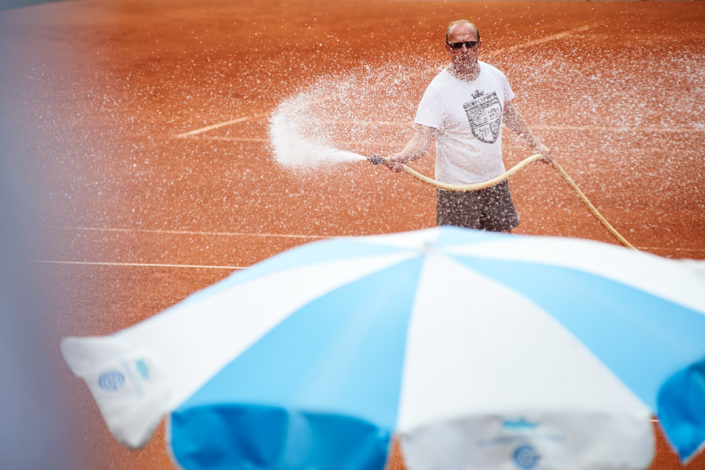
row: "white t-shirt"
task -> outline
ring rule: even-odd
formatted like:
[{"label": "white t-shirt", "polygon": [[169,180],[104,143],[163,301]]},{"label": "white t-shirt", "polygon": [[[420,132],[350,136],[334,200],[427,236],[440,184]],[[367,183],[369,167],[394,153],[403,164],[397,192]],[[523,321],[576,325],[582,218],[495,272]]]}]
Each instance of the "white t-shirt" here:
[{"label": "white t-shirt", "polygon": [[505,170],[502,158],[502,114],[506,103],[514,98],[514,94],[505,75],[492,65],[479,61],[480,73],[474,81],[461,80],[453,77],[445,68],[432,80],[420,101],[415,119],[416,123],[437,129],[435,174],[437,180],[450,184],[470,184],[482,182],[502,174]]}]

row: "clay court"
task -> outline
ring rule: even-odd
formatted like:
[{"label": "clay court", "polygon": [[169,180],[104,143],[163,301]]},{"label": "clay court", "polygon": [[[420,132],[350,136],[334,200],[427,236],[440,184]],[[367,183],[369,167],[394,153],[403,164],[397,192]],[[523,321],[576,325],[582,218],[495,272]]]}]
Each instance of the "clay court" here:
[{"label": "clay court", "polygon": [[[277,163],[268,125],[281,104],[304,93],[315,97],[309,110],[322,116],[299,115],[300,122],[314,121],[336,147],[364,155],[392,153],[405,143],[422,90],[446,59],[442,41],[446,24],[460,17],[476,22],[483,35],[481,58],[503,70],[513,86],[517,105],[533,129],[606,219],[638,249],[666,257],[705,259],[705,2],[558,2],[375,0],[340,2],[325,0],[224,1],[76,0],[3,11],[2,41],[14,43],[16,75],[21,86],[13,109],[35,161],[35,184],[45,189],[43,234],[50,241],[36,259],[55,286],[52,335],[106,335],[149,317],[233,272],[297,245],[323,238],[413,230],[435,225],[435,190],[429,185],[363,161],[291,169]],[[509,181],[522,219],[515,233],[585,238],[617,243],[549,165],[530,165]],[[85,385],[59,364],[76,430],[73,452],[84,469],[174,469],[164,443],[164,425],[146,448],[131,452],[112,439]],[[507,168],[530,156],[528,147],[505,129],[504,150]],[[653,469],[680,469],[675,456],[660,437]],[[412,166],[426,175],[433,175],[433,158],[426,157]],[[686,468],[705,468],[702,454]],[[402,468],[397,455],[389,467]]]}]

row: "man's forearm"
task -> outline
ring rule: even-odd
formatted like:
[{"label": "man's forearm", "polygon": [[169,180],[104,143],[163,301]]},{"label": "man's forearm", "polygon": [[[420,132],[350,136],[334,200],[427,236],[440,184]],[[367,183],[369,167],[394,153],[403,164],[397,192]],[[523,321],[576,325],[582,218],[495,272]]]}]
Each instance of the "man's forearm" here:
[{"label": "man's forearm", "polygon": [[406,162],[417,159],[424,155],[428,150],[429,147],[424,139],[414,136],[398,154],[397,159],[401,162]]},{"label": "man's forearm", "polygon": [[505,121],[506,125],[520,137],[523,139],[533,148],[539,147],[541,143],[533,134],[523,117],[513,106],[508,105],[506,110]]},{"label": "man's forearm", "polygon": [[528,143],[532,150],[537,153],[541,153],[544,157],[542,161],[549,164],[553,159],[550,149],[535,137],[523,117],[510,102],[506,104],[503,116],[505,124],[513,131]]},{"label": "man's forearm", "polygon": [[430,148],[433,136],[433,129],[419,125],[414,135],[400,152],[390,156],[390,158],[397,162],[404,163],[419,158],[428,152]]}]

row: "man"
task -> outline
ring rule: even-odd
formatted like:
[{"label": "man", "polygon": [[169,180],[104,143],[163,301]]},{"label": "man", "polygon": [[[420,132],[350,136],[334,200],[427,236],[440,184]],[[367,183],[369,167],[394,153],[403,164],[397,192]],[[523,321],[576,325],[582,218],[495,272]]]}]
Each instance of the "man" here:
[{"label": "man", "polygon": [[[389,156],[387,165],[396,172],[401,169],[400,164],[416,159],[427,153],[435,137],[436,143],[436,179],[449,184],[472,184],[486,181],[505,172],[501,147],[501,127],[502,121],[527,142],[535,153],[541,153],[548,164],[552,159],[550,151],[532,134],[525,121],[512,103],[514,96],[506,76],[495,67],[477,59],[481,46],[479,29],[468,20],[459,20],[450,24],[446,31],[446,47],[452,62],[434,78],[426,90],[418,107],[415,122],[415,134],[401,151]],[[464,192],[437,190],[437,225],[453,225],[493,231],[510,231],[519,224],[519,217],[509,192],[508,182],[504,182],[482,190]]]}]

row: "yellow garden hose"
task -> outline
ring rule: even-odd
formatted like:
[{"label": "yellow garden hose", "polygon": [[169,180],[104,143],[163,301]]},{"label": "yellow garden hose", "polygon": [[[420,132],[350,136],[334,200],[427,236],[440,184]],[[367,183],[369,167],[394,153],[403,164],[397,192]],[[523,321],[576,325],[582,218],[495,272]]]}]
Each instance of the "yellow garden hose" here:
[{"label": "yellow garden hose", "polygon": [[632,249],[637,249],[633,245],[622,236],[599,212],[580,189],[564,169],[559,165],[557,161],[553,160],[552,165],[559,173],[572,189],[573,189],[590,211],[600,222],[607,230],[614,237],[623,245]]},{"label": "yellow garden hose", "polygon": [[[400,164],[403,171],[409,174],[419,180],[440,189],[455,191],[473,191],[486,188],[498,184],[512,176],[530,164],[542,159],[544,155],[538,154],[534,154],[519,163],[501,175],[484,182],[475,184],[461,185],[447,184],[428,177],[420,173],[404,164]],[[552,160],[551,164],[561,176],[579,197],[589,210],[607,230],[616,239],[623,245],[632,249],[636,249],[633,245],[622,236],[599,212],[564,169],[559,165],[557,161]],[[374,164],[388,163],[387,158],[375,155],[367,159]]]}]

